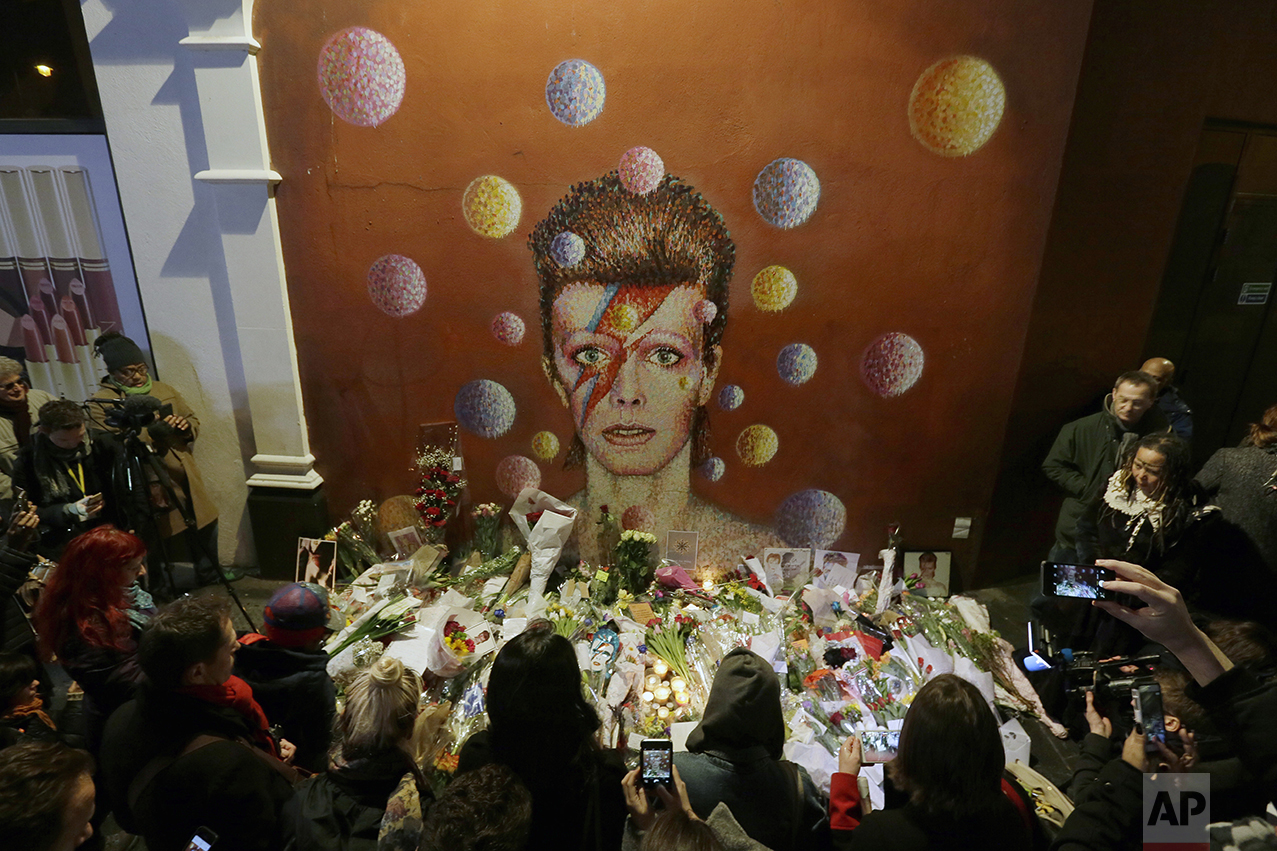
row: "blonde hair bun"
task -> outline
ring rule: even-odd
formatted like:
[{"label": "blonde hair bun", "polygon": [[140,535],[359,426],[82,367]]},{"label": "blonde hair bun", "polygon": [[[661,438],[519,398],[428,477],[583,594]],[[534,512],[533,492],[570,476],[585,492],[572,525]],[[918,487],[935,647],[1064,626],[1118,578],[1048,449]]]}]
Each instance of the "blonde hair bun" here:
[{"label": "blonde hair bun", "polygon": [[383,688],[388,688],[397,685],[402,680],[404,670],[402,662],[396,658],[382,655],[374,664],[370,670],[370,677],[374,685]]}]

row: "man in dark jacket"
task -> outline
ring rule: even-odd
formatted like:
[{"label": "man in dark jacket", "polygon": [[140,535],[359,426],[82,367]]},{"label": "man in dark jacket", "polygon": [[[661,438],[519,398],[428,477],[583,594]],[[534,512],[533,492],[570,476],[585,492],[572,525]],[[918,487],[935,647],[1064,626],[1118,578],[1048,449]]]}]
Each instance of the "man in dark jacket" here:
[{"label": "man in dark jacket", "polygon": [[1112,392],[1104,400],[1104,410],[1067,424],[1062,428],[1042,466],[1044,473],[1065,491],[1066,497],[1061,507],[1056,528],[1056,540],[1050,554],[1050,561],[1072,563],[1077,561],[1075,530],[1077,520],[1089,500],[1098,493],[1115,471],[1118,457],[1127,442],[1156,431],[1167,431],[1169,427],[1164,415],[1154,405],[1157,381],[1143,372],[1127,372],[1118,377]]},{"label": "man in dark jacket", "polygon": [[1162,357],[1155,357],[1147,360],[1141,367],[1141,371],[1151,376],[1157,381],[1156,396],[1156,405],[1166,417],[1173,431],[1185,441],[1191,441],[1193,429],[1192,412],[1188,405],[1179,394],[1178,390],[1173,384],[1175,365],[1169,360]]},{"label": "man in dark jacket", "polygon": [[733,649],[723,660],[714,679],[702,721],[687,738],[687,753],[675,753],[675,762],[697,816],[706,820],[720,802],[725,803],[750,838],[775,851],[793,851],[830,848],[829,824],[825,803],[804,769],[781,758],[787,731],[780,701],[780,680],[763,658],[744,648]]},{"label": "man in dark jacket", "polygon": [[273,724],[278,725],[281,735],[297,746],[295,764],[312,772],[325,770],[336,707],[336,688],[326,669],[329,657],[320,647],[329,632],[331,614],[326,589],[310,583],[292,583],[281,588],[271,597],[264,609],[264,635],[250,633],[240,636],[234,672],[252,686],[254,696]]},{"label": "man in dark jacket", "polygon": [[280,847],[279,810],[292,794],[297,772],[279,758],[291,759],[293,747],[283,740],[277,746],[270,736],[266,718],[246,683],[231,674],[238,645],[225,598],[183,597],[161,610],[148,627],[139,645],[139,660],[149,682],[137,698],[121,707],[109,720],[101,753],[104,784],[119,821],[126,830],[143,835],[150,851],[181,851],[201,825],[219,834],[218,846],[245,851],[272,851]]}]

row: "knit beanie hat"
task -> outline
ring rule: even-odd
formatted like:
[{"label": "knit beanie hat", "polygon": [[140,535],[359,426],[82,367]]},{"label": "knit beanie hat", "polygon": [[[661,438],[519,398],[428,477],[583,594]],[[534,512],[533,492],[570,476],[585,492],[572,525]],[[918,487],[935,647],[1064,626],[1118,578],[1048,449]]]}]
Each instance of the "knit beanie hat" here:
[{"label": "knit beanie hat", "polygon": [[108,370],[113,372],[135,364],[145,363],[145,357],[139,346],[132,339],[113,331],[98,338],[94,344],[95,349],[103,359]]},{"label": "knit beanie hat", "polygon": [[277,644],[290,647],[302,646],[324,635],[328,630],[331,616],[326,588],[312,583],[292,583],[279,589],[270,599],[264,609],[265,632],[268,639]]}]

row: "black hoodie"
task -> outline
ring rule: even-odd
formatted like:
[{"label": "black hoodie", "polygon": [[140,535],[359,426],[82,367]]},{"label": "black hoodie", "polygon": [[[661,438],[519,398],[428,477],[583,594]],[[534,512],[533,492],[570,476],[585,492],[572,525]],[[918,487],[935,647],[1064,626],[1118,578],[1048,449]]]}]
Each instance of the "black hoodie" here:
[{"label": "black hoodie", "polygon": [[687,739],[688,752],[675,754],[675,761],[696,814],[706,820],[719,802],[726,803],[747,835],[774,851],[807,851],[831,846],[826,804],[804,769],[781,759],[786,730],[780,700],[780,682],[774,671],[760,656],[742,647],[727,654],[716,673],[702,721]]}]

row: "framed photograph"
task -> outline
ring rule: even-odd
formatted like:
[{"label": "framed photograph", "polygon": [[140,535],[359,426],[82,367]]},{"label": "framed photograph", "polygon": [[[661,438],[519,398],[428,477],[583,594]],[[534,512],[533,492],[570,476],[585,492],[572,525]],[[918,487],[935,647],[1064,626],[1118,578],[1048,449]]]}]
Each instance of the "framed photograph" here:
[{"label": "framed photograph", "polygon": [[32,387],[79,402],[93,394],[105,369],[93,356],[93,341],[111,330],[131,337],[148,355],[150,347],[106,138],[99,135],[0,134],[0,353],[25,365]]},{"label": "framed photograph", "polygon": [[417,528],[411,526],[389,532],[388,536],[399,558],[406,558],[410,557],[419,550],[424,543]]},{"label": "framed photograph", "polygon": [[776,594],[795,592],[807,584],[811,569],[811,548],[767,548],[763,550],[764,558],[763,562],[769,583]]},{"label": "framed photograph", "polygon": [[336,541],[302,537],[298,539],[297,563],[295,581],[300,582],[308,582],[320,585],[331,591],[335,590],[336,570]]},{"label": "framed photograph", "polygon": [[859,553],[816,549],[812,565],[812,584],[820,588],[831,588],[837,586],[852,589],[855,583],[859,561]]},{"label": "framed photograph", "polygon": [[917,577],[914,592],[925,596],[938,597],[947,597],[949,593],[951,558],[951,551],[907,551],[904,555],[904,571],[907,583],[912,584],[912,578]]}]

